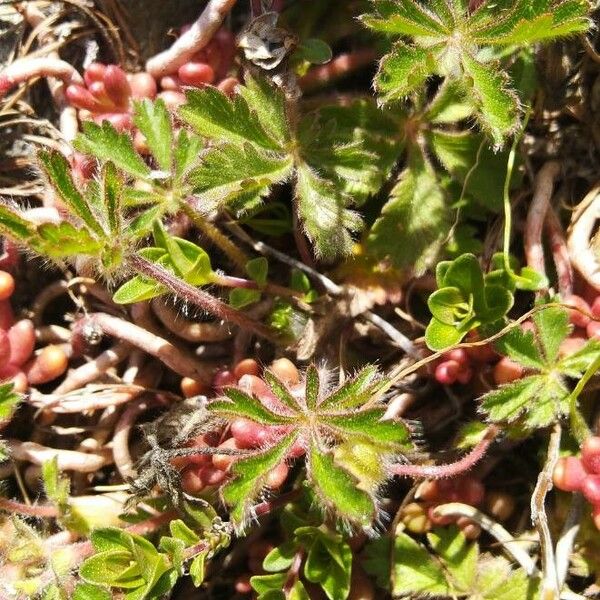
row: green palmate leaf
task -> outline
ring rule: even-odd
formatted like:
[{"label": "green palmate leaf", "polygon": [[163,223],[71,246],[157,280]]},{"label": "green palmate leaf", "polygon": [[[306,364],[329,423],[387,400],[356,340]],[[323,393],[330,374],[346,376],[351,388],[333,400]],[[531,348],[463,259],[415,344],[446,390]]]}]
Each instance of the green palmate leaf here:
[{"label": "green palmate leaf", "polygon": [[301,410],[301,407],[289,391],[285,385],[274,373],[269,370],[265,370],[263,377],[265,381],[277,399],[285,406],[295,412]]},{"label": "green palmate leaf", "polygon": [[47,178],[60,199],[74,215],[80,218],[91,231],[99,234],[103,233],[101,227],[84,198],[75,185],[71,176],[71,171],[70,166],[66,158],[59,151],[40,151],[38,154],[38,159]]},{"label": "green palmate leaf", "polygon": [[431,166],[419,152],[411,152],[407,168],[402,172],[397,183],[391,193],[390,198],[383,208],[380,217],[376,220],[368,234],[366,241],[367,250],[377,259],[390,261],[395,268],[409,270],[417,276],[423,274],[436,259],[451,226],[450,213],[445,200],[445,194],[437,177]]},{"label": "green palmate leaf", "polygon": [[487,43],[513,45],[529,44],[574,34],[585,31],[589,28],[589,20],[587,16],[589,5],[583,0],[569,0],[565,1],[545,0],[534,2],[526,0],[519,0],[505,7],[500,19],[495,12],[484,7],[473,29],[472,36],[477,43],[483,44]]},{"label": "green palmate leaf", "polygon": [[594,339],[588,341],[583,348],[574,353],[564,357],[560,360],[559,365],[560,370],[568,377],[577,378],[589,368],[590,368],[595,359],[600,355],[600,340]]},{"label": "green palmate leaf", "polygon": [[[265,149],[276,151],[281,149],[281,143],[266,131],[258,115],[258,110],[250,106],[246,98],[242,94],[235,95],[233,99],[213,87],[208,86],[200,90],[191,90],[186,93],[187,103],[179,109],[180,117],[191,126],[199,134],[213,141],[240,144],[250,142]],[[264,115],[264,107],[260,113]]]},{"label": "green palmate leaf", "polygon": [[[436,94],[434,98],[427,108],[425,115],[427,121],[438,124],[454,123],[469,118],[473,114],[475,107],[471,101],[465,96],[465,92],[459,81],[451,80],[446,80]],[[471,137],[478,137],[471,134]]]},{"label": "green palmate leaf", "polygon": [[317,406],[320,393],[320,382],[319,373],[317,369],[314,365],[310,365],[307,369],[306,374],[305,393],[306,405],[309,410],[314,410]]},{"label": "green palmate leaf", "polygon": [[105,217],[110,235],[115,237],[121,232],[122,220],[122,197],[123,183],[118,174],[116,168],[112,162],[108,162],[102,167],[101,177],[102,197]]},{"label": "green palmate leaf", "polygon": [[380,93],[383,102],[387,103],[397,100],[401,100],[420,87],[434,71],[435,61],[429,48],[421,48],[398,42],[394,47],[393,51],[382,59],[375,81],[376,90]]},{"label": "green palmate leaf", "polygon": [[557,374],[548,376],[538,375],[531,376],[503,386],[483,396],[481,407],[492,421],[499,422],[499,421],[512,422],[527,412],[524,416],[525,424],[529,427],[534,428],[545,427],[568,412],[568,390]]},{"label": "green palmate leaf", "polygon": [[534,315],[533,320],[536,326],[537,335],[544,353],[546,363],[551,366],[557,360],[560,345],[570,332],[572,328],[569,323],[568,313],[564,309],[556,307],[552,307],[539,311]]},{"label": "green palmate leaf", "polygon": [[414,595],[426,595],[447,597],[450,590],[443,571],[425,548],[403,532],[397,532],[394,540],[392,565],[393,573],[393,583],[392,592],[395,597],[414,597]]},{"label": "green palmate leaf", "polygon": [[292,167],[292,157],[275,155],[259,149],[248,143],[239,146],[231,144],[209,150],[202,158],[202,163],[189,173],[188,180],[193,187],[194,194],[203,200],[217,204],[233,200],[239,195],[247,191],[247,187],[257,187],[262,188],[283,181],[290,175]]},{"label": "green palmate leaf", "polygon": [[352,240],[351,233],[360,230],[362,222],[358,214],[346,208],[347,200],[346,196],[339,191],[333,183],[322,178],[305,163],[300,163],[297,168],[296,193],[299,213],[306,233],[313,244],[315,253],[318,257],[329,260],[348,254],[352,246]]},{"label": "green palmate leaf", "polygon": [[172,165],[172,157],[173,135],[170,115],[163,100],[159,99],[154,102],[148,99],[145,99],[134,103],[134,123],[144,136],[151,153],[156,160],[160,169],[166,172],[170,172]]},{"label": "green palmate leaf", "polygon": [[79,254],[94,255],[98,255],[102,248],[102,244],[96,239],[85,229],[80,229],[67,222],[63,222],[59,224],[45,223],[37,227],[37,231],[38,237],[30,240],[30,244],[33,249],[41,254],[54,258],[72,257]]},{"label": "green palmate leaf", "polygon": [[282,462],[297,438],[297,434],[295,432],[283,438],[278,444],[267,450],[236,461],[231,470],[235,478],[220,489],[224,501],[232,507],[230,515],[235,522],[240,523],[244,520],[253,500],[257,497],[265,484],[270,471]]},{"label": "green palmate leaf", "polygon": [[467,593],[472,589],[475,584],[477,575],[478,549],[476,544],[468,542],[463,533],[455,527],[440,528],[428,534],[428,540],[433,550],[442,560],[448,571],[449,577],[454,589]]},{"label": "green palmate leaf", "polygon": [[349,415],[323,416],[323,422],[346,435],[366,439],[386,445],[389,452],[394,451],[394,444],[406,450],[412,449],[412,444],[408,428],[404,423],[392,420],[381,420],[385,413],[385,408],[375,408],[358,411]]},{"label": "green palmate leaf", "polygon": [[353,377],[348,380],[336,390],[331,393],[320,403],[319,408],[323,411],[338,411],[364,405],[374,394],[377,386],[380,382],[378,378],[376,366],[370,365],[361,370]]},{"label": "green palmate leaf", "polygon": [[264,425],[283,425],[290,421],[289,417],[276,414],[268,410],[262,405],[260,401],[236,388],[225,388],[224,393],[229,400],[218,400],[212,401],[209,405],[209,410],[214,413],[229,416],[238,416],[247,418]]},{"label": "green palmate leaf", "polygon": [[266,78],[247,76],[244,86],[240,86],[239,92],[256,115],[265,131],[283,148],[290,140],[290,134],[285,105],[285,97],[281,89],[273,87]]},{"label": "green palmate leaf", "polygon": [[417,2],[410,0],[399,0],[395,2],[388,0],[372,0],[374,15],[364,15],[361,19],[365,25],[377,31],[388,34],[415,36],[422,36],[433,38],[446,35],[450,32],[447,27],[436,14]]},{"label": "green palmate leaf", "polygon": [[468,93],[473,102],[478,109],[478,119],[481,126],[491,137],[496,145],[501,145],[504,137],[513,131],[519,111],[519,103],[517,94],[507,88],[508,77],[495,65],[484,65],[465,52],[462,57],[465,74],[469,77],[468,86]]},{"label": "green palmate leaf", "polygon": [[17,211],[4,204],[0,203],[0,232],[13,239],[24,242],[30,239],[36,235],[35,227],[32,223],[21,217]]},{"label": "green palmate leaf", "polygon": [[376,513],[375,499],[366,492],[357,488],[355,478],[346,471],[335,464],[332,457],[313,444],[310,449],[309,456],[309,476],[317,494],[324,503],[333,507],[342,518],[368,526],[372,521]]},{"label": "green palmate leaf", "polygon": [[533,333],[528,331],[527,332],[516,326],[498,340],[495,344],[496,349],[503,354],[509,356],[514,360],[527,367],[539,370],[543,369],[545,361],[535,341]]},{"label": "green palmate leaf", "polygon": [[174,148],[173,155],[175,166],[174,168],[175,176],[180,179],[186,175],[187,171],[198,163],[200,153],[203,146],[201,138],[198,136],[181,128],[177,137],[177,141]]},{"label": "green palmate leaf", "polygon": [[82,125],[83,133],[78,135],[74,143],[75,148],[81,152],[94,156],[101,161],[111,160],[119,169],[133,176],[144,178],[150,176],[150,169],[134,149],[132,138],[128,133],[120,133],[107,121],[103,121],[102,127],[90,121],[85,121]]}]

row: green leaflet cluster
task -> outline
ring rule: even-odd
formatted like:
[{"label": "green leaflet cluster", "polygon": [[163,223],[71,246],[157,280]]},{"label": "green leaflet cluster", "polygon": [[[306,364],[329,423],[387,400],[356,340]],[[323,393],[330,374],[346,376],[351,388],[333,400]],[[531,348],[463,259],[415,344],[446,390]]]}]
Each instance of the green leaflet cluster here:
[{"label": "green leaflet cluster", "polygon": [[372,0],[373,11],[362,17],[363,23],[377,32],[400,39],[383,59],[375,81],[376,87],[384,104],[400,100],[420,90],[431,76],[436,75],[457,81],[464,96],[476,109],[475,116],[482,129],[489,134],[497,145],[501,144],[506,136],[515,130],[519,122],[520,104],[507,73],[499,64],[499,57],[521,46],[544,42],[586,31],[589,26],[588,14],[589,6],[585,0],[502,0],[482,3],[476,10],[470,12],[468,0],[432,0],[425,2],[414,0]]},{"label": "green leaflet cluster", "polygon": [[190,171],[189,178],[193,191],[201,206],[228,206],[239,214],[258,206],[274,185],[293,180],[296,212],[317,256],[329,260],[350,253],[352,234],[362,228],[362,222],[358,214],[349,208],[353,204],[359,204],[379,189],[389,172],[396,156],[393,143],[386,142],[380,127],[370,131],[371,123],[381,123],[382,116],[371,106],[356,110],[352,107],[326,107],[306,116],[290,118],[284,93],[268,84],[265,80],[248,78],[246,85],[240,87],[239,94],[231,99],[214,88],[190,91],[187,95],[187,104],[180,108],[180,117],[213,145],[202,156],[201,164]]},{"label": "green leaflet cluster", "polygon": [[226,398],[209,403],[209,411],[226,418],[242,417],[271,428],[273,441],[264,449],[249,457],[237,460],[232,469],[233,479],[221,488],[222,499],[231,507],[231,519],[242,524],[251,510],[252,504],[262,491],[268,473],[279,463],[289,456],[292,448],[300,446],[304,450],[307,475],[316,496],[323,507],[331,510],[343,520],[368,528],[378,515],[377,495],[378,486],[387,478],[385,459],[401,455],[412,448],[409,430],[402,422],[394,420],[381,420],[386,409],[372,400],[380,384],[375,367],[367,367],[335,390],[328,391],[316,367],[310,366],[306,373],[303,394],[293,393],[271,372],[265,371],[264,380],[279,403],[276,408],[235,388],[227,388],[224,392]]},{"label": "green leaflet cluster", "polygon": [[568,379],[578,379],[600,355],[600,341],[591,339],[578,352],[562,357],[560,355],[560,345],[567,337],[571,330],[567,312],[561,308],[547,307],[534,314],[535,333],[515,327],[503,336],[496,344],[497,349],[504,355],[523,366],[529,374],[522,378],[493,390],[481,398],[481,411],[493,422],[513,423],[523,429],[533,429],[546,427],[570,412]]},{"label": "green leaflet cluster", "polygon": [[402,531],[398,531],[393,538],[383,537],[371,542],[367,547],[364,565],[367,572],[376,577],[380,586],[391,591],[393,598],[438,597],[467,598],[471,600],[532,600],[538,596],[539,581],[531,578],[521,569],[512,569],[509,561],[503,557],[480,553],[478,543],[467,541],[463,533],[455,526],[436,529],[427,535],[428,548]]}]

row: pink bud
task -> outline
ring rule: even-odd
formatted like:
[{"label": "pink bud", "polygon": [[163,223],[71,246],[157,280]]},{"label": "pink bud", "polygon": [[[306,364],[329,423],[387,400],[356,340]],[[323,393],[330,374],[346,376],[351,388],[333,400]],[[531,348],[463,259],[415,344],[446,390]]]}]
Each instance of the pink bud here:
[{"label": "pink bud", "polygon": [[177,91],[181,91],[182,83],[178,76],[174,75],[169,75],[162,77],[160,81],[160,85],[163,90]]},{"label": "pink bud", "polygon": [[186,102],[185,95],[179,92],[175,91],[168,90],[158,94],[158,97],[164,101],[168,108],[174,110]]},{"label": "pink bud", "polygon": [[93,81],[88,87],[90,92],[101,106],[104,109],[115,110],[115,104],[109,96],[108,96],[104,82],[100,81]]},{"label": "pink bud", "polygon": [[590,321],[586,328],[586,332],[589,339],[600,339],[600,321]]},{"label": "pink bud", "polygon": [[28,319],[24,319],[19,321],[8,330],[8,337],[10,341],[10,356],[9,361],[12,365],[19,366],[23,365],[30,357],[35,347],[35,329],[32,321]]},{"label": "pink bud", "polygon": [[94,116],[94,121],[99,124],[105,121],[110,122],[117,131],[121,132],[130,130],[133,126],[132,116],[127,113],[103,113]]},{"label": "pink bud", "polygon": [[523,366],[516,362],[504,356],[494,367],[493,375],[495,383],[499,385],[509,383],[523,377],[525,370]]}]

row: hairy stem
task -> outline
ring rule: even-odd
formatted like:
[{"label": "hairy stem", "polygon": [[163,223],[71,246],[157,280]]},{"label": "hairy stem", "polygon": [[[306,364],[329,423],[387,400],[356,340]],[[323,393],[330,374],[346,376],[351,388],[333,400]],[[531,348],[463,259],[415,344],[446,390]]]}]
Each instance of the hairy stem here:
[{"label": "hairy stem", "polygon": [[552,475],[559,456],[562,428],[558,422],[554,427],[550,437],[546,461],[542,470],[539,475],[531,500],[531,519],[539,535],[540,541],[543,577],[541,594],[544,599],[558,599],[560,595],[558,578],[551,534],[545,507],[546,494],[552,489]]},{"label": "hairy stem", "polygon": [[133,253],[129,258],[129,264],[139,273],[157,281],[188,302],[202,309],[220,319],[231,322],[273,342],[277,339],[274,331],[265,325],[250,318],[243,313],[231,307],[204,291],[184,282],[165,269]]},{"label": "hairy stem", "polygon": [[410,465],[402,464],[394,465],[391,470],[392,474],[413,478],[438,479],[454,477],[461,474],[470,469],[484,457],[490,446],[499,434],[499,428],[494,425],[490,425],[487,429],[483,438],[471,451],[459,460],[453,463],[442,465]]}]

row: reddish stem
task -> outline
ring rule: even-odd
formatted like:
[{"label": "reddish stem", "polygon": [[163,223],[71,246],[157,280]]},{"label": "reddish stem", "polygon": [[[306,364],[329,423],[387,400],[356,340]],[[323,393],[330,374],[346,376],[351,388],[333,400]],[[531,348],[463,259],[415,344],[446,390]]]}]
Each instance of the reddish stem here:
[{"label": "reddish stem", "polygon": [[52,505],[29,505],[16,501],[4,498],[0,498],[0,510],[1,510],[11,513],[17,513],[30,516],[44,518],[56,518],[59,514],[58,509]]},{"label": "reddish stem", "polygon": [[47,57],[30,58],[26,57],[17,60],[6,67],[0,74],[0,98],[4,97],[12,88],[20,83],[24,82],[36,77],[54,77],[63,81],[65,85],[76,84],[83,85],[83,79],[73,66],[66,62],[57,58]]},{"label": "reddish stem", "polygon": [[471,468],[484,457],[491,444],[499,434],[499,428],[494,425],[490,425],[487,429],[483,438],[471,451],[456,462],[444,465],[407,465],[401,464],[392,466],[392,473],[396,475],[414,478],[439,479],[454,477],[463,473]]},{"label": "reddish stem", "polygon": [[558,217],[554,209],[550,207],[546,215],[544,226],[548,236],[555,265],[558,279],[558,286],[561,297],[565,299],[571,296],[573,292],[573,270],[569,256],[567,245],[562,226]]},{"label": "reddish stem", "polygon": [[533,198],[527,215],[524,239],[527,265],[541,274],[545,276],[545,268],[544,253],[542,243],[542,231],[552,194],[554,181],[560,172],[560,164],[554,160],[544,164],[535,179],[535,189]]},{"label": "reddish stem", "polygon": [[155,280],[188,302],[202,309],[218,318],[231,322],[258,335],[271,341],[276,341],[275,333],[267,326],[250,318],[240,311],[236,310],[204,291],[181,280],[165,269],[133,253],[129,259],[130,265],[139,273]]}]

